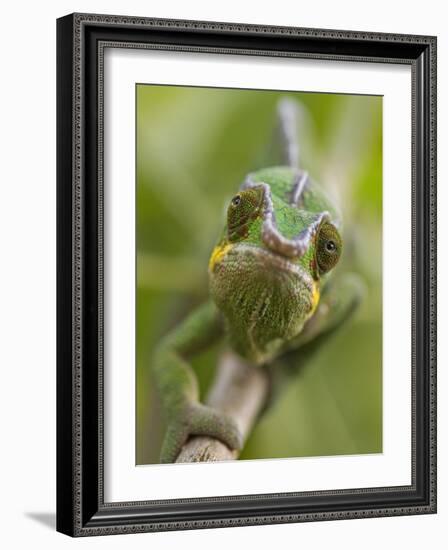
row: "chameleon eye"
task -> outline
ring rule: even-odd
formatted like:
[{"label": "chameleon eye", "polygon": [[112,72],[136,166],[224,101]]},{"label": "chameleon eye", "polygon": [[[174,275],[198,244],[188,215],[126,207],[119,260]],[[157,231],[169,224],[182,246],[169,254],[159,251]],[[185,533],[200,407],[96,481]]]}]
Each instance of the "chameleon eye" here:
[{"label": "chameleon eye", "polygon": [[329,223],[324,223],[320,229],[317,238],[316,257],[320,275],[324,274],[331,270],[337,263],[341,255],[342,249],[342,241],[339,232],[333,224]]},{"label": "chameleon eye", "polygon": [[231,241],[237,240],[243,237],[247,232],[250,222],[256,218],[259,214],[263,197],[263,188],[252,188],[241,191],[231,199],[227,214],[228,234]]},{"label": "chameleon eye", "polygon": [[336,245],[333,240],[328,240],[326,244],[326,251],[330,253],[334,252],[336,249]]}]

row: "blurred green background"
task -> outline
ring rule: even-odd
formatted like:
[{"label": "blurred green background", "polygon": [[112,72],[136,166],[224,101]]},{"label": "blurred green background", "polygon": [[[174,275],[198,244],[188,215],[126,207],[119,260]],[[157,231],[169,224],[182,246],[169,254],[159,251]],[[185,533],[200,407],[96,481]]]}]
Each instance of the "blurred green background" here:
[{"label": "blurred green background", "polygon": [[[355,271],[364,276],[368,289],[367,296],[354,318],[333,336],[289,385],[279,400],[261,419],[250,437],[240,458],[247,459],[370,453],[382,452],[382,291],[381,287],[382,193],[382,97],[369,96],[137,85],[137,293],[136,297],[137,319],[136,353],[137,363],[137,427],[136,464],[157,463],[165,426],[151,371],[152,353],[161,336],[174,326],[193,308],[207,298],[207,266],[210,253],[224,223],[226,205],[248,172],[270,163],[269,152],[275,127],[275,110],[278,97],[288,95],[301,105],[300,127],[301,165],[334,196],[344,216],[344,255],[337,269]],[[194,359],[203,396],[212,380],[219,346]]]}]

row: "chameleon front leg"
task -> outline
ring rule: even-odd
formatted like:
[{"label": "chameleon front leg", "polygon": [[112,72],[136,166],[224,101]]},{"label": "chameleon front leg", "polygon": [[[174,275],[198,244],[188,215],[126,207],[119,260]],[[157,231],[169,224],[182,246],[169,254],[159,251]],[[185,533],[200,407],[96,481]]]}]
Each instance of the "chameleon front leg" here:
[{"label": "chameleon front leg", "polygon": [[222,413],[204,405],[199,402],[199,391],[197,379],[188,361],[191,356],[203,350],[223,336],[223,326],[221,317],[212,302],[207,302],[191,314],[177,327],[163,339],[156,351],[154,359],[154,373],[168,423],[167,430],[162,447],[160,459],[162,463],[174,462],[187,439],[191,435],[206,435],[217,438],[233,449],[241,449],[242,438],[234,421]]},{"label": "chameleon front leg", "polygon": [[312,355],[324,346],[328,338],[343,325],[354,313],[362,300],[365,293],[365,286],[361,278],[354,274],[348,273],[328,282],[322,292],[318,308],[312,318],[308,321],[300,334],[292,340],[284,354],[267,367],[271,382],[271,388],[268,406],[275,399],[290,376],[295,374],[310,361]]},{"label": "chameleon front leg", "polygon": [[329,281],[324,288],[321,295],[318,307],[314,315],[306,324],[303,330],[291,343],[291,349],[299,350],[308,345],[315,347],[322,344],[322,339],[327,337],[345,323],[357,309],[365,293],[365,286],[362,280],[358,275],[351,273],[347,273]]}]

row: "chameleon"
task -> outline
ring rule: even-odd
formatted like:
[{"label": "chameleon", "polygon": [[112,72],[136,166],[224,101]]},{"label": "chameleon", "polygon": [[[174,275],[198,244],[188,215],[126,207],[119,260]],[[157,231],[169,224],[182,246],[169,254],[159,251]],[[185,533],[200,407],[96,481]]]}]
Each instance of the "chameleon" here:
[{"label": "chameleon", "polygon": [[193,435],[207,435],[222,441],[232,450],[241,450],[244,440],[233,419],[199,401],[198,381],[189,361],[194,356],[224,338],[231,350],[253,365],[274,370],[286,368],[281,359],[288,358],[287,364],[300,363],[316,345],[322,345],[326,337],[348,319],[361,301],[364,290],[363,283],[357,275],[348,273],[332,275],[343,251],[342,220],[338,209],[326,193],[299,164],[298,125],[298,104],[284,96],[277,105],[278,132],[281,154],[281,164],[259,169],[248,174],[227,207],[227,220],[209,261],[209,299],[190,314],[176,327],[163,337],[156,350],[153,363],[156,382],[167,421],[167,427],[160,455],[160,463],[174,462],[188,438]]}]

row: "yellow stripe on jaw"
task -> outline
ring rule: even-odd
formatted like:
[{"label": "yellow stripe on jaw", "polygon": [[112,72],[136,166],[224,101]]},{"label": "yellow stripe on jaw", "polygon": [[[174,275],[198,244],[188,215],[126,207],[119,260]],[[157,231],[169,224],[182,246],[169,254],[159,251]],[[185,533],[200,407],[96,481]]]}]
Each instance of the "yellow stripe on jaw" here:
[{"label": "yellow stripe on jaw", "polygon": [[313,315],[316,310],[319,303],[320,296],[320,292],[318,284],[315,282],[313,283],[312,296],[312,302],[311,309],[309,314],[310,318]]},{"label": "yellow stripe on jaw", "polygon": [[209,262],[209,271],[213,271],[216,264],[220,262],[230,250],[234,246],[228,243],[224,243],[216,246],[213,250]]}]

